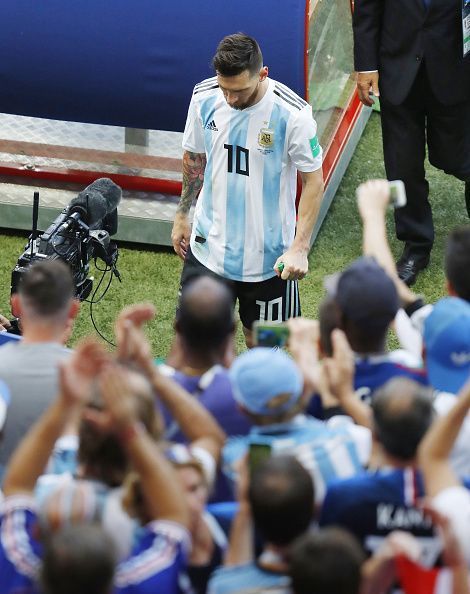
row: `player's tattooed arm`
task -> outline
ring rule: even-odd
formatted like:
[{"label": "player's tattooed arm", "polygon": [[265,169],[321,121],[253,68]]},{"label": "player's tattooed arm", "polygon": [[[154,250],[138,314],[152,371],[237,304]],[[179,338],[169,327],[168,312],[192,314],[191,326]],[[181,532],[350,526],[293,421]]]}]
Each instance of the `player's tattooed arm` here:
[{"label": "player's tattooed arm", "polygon": [[183,178],[181,198],[177,210],[178,213],[188,213],[194,199],[197,198],[203,184],[205,167],[206,167],[206,158],[205,154],[184,151],[183,158]]},{"label": "player's tattooed arm", "polygon": [[206,167],[206,157],[204,153],[197,153],[188,151],[184,151],[183,158],[183,180],[181,197],[175,215],[171,237],[173,246],[176,253],[184,260],[186,256],[190,241],[191,227],[188,214],[193,202],[197,197],[203,184],[205,167]]}]

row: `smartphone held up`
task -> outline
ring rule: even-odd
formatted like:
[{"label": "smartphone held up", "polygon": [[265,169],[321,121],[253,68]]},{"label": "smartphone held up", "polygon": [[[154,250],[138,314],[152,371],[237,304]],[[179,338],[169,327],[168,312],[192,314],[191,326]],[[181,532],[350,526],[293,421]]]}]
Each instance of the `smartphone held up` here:
[{"label": "smartphone held up", "polygon": [[404,184],[402,180],[395,180],[389,181],[390,199],[390,205],[394,208],[400,208],[405,206],[407,202],[406,192]]},{"label": "smartphone held up", "polygon": [[255,345],[259,346],[272,348],[276,347],[281,348],[286,346],[289,336],[289,329],[286,323],[278,322],[255,321],[253,325],[253,336]]}]

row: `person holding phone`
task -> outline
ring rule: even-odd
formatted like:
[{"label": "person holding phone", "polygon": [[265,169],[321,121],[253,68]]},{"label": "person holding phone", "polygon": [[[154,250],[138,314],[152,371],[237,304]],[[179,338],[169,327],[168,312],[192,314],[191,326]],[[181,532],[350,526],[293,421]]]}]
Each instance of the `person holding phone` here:
[{"label": "person holding phone", "polygon": [[434,239],[434,231],[431,207],[428,198],[429,187],[425,175],[424,161],[427,146],[431,164],[465,181],[465,196],[467,211],[470,217],[470,50],[464,34],[467,8],[462,0],[356,0],[353,14],[354,54],[358,94],[363,105],[371,106],[380,95],[380,102],[385,169],[389,180],[402,179],[405,185],[408,202],[406,206],[395,211],[396,234],[398,239],[404,242],[404,251],[396,267],[401,278],[410,286],[414,283],[419,272],[427,266]]},{"label": "person holding phone", "polygon": [[[214,572],[208,585],[208,594],[235,594],[241,592],[275,592],[279,594],[286,594],[290,593],[289,560],[289,552],[291,544],[308,529],[314,518],[314,500],[315,486],[309,473],[293,456],[276,456],[266,459],[260,463],[256,472],[249,472],[244,459],[241,463],[237,491],[238,510],[231,528],[229,547],[222,566]],[[253,536],[255,531],[262,538],[263,548],[258,556],[255,549]]]},{"label": "person holding phone", "polygon": [[355,425],[351,419],[344,415],[337,415],[325,422],[306,415],[304,411],[311,393],[307,393],[304,388],[304,379],[298,366],[284,351],[263,347],[256,347],[238,356],[229,372],[235,397],[242,411],[254,423],[248,435],[228,438],[222,452],[223,470],[232,483],[236,482],[240,462],[246,454],[253,467],[260,467],[266,458],[282,454],[296,456],[310,473],[315,484],[316,504],[321,505],[328,483],[339,477],[350,477],[362,471],[370,458],[371,434],[368,428]]}]

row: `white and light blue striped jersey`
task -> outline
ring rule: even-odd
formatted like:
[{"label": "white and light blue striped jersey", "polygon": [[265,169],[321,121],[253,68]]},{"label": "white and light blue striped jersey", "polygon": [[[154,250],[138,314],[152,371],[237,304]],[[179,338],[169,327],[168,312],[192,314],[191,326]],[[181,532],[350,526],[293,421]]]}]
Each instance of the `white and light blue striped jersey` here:
[{"label": "white and light blue striped jersey", "polygon": [[289,421],[283,423],[253,427],[248,435],[228,438],[222,452],[222,465],[224,473],[234,484],[237,476],[238,463],[249,450],[250,444],[265,444],[270,446],[272,454],[294,455],[311,475],[314,483],[316,504],[321,505],[328,484],[338,478],[348,478],[362,472],[369,459],[371,447],[371,432],[366,428],[355,425],[349,417],[338,415],[325,422],[300,414]]},{"label": "white and light blue striped jersey", "polygon": [[203,186],[196,205],[190,245],[195,257],[205,266],[219,275],[232,280],[251,282],[265,280],[275,275],[273,267],[277,258],[289,248],[294,238],[296,221],[295,203],[296,191],[296,172],[314,172],[322,166],[322,151],[316,136],[316,126],[310,105],[283,84],[268,78],[267,92],[258,103],[242,110],[233,109],[227,103],[215,77],[197,84],[193,92],[183,138],[183,149],[195,153],[205,153],[207,159]]}]

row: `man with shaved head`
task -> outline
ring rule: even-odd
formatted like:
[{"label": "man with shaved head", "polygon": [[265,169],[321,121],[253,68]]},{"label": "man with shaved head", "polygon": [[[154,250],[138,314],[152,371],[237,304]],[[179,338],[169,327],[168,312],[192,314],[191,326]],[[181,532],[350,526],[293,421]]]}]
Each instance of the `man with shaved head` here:
[{"label": "man with shaved head", "polygon": [[[246,435],[252,424],[240,410],[233,396],[231,384],[226,367],[232,362],[234,347],[233,343],[235,330],[233,296],[226,284],[210,276],[204,275],[192,279],[183,287],[175,320],[176,342],[167,365],[159,367],[163,372],[169,375],[190,393],[197,397],[200,403],[211,412],[227,435]],[[163,413],[167,429],[165,437],[170,440],[185,443],[186,438],[168,412],[164,408]],[[221,476],[215,490],[214,499],[219,500],[229,498],[230,491]]]},{"label": "man with shaved head", "polygon": [[421,538],[432,565],[436,559],[438,550],[430,520],[417,505],[417,500],[425,495],[421,473],[417,465],[417,452],[419,444],[432,422],[434,415],[431,390],[407,378],[399,377],[390,380],[374,394],[372,401],[373,425],[373,438],[378,451],[379,467],[375,472],[368,472],[348,479],[335,481],[329,485],[319,521],[322,526],[335,524],[344,527],[356,535],[368,553],[373,553],[389,533],[395,530],[405,530]]},{"label": "man with shaved head", "polygon": [[175,329],[180,339],[183,355],[191,367],[207,368],[215,364],[223,363],[226,353],[231,349],[235,327],[233,307],[233,296],[229,289],[221,282],[209,276],[201,276],[190,281],[182,292],[175,322]]}]

